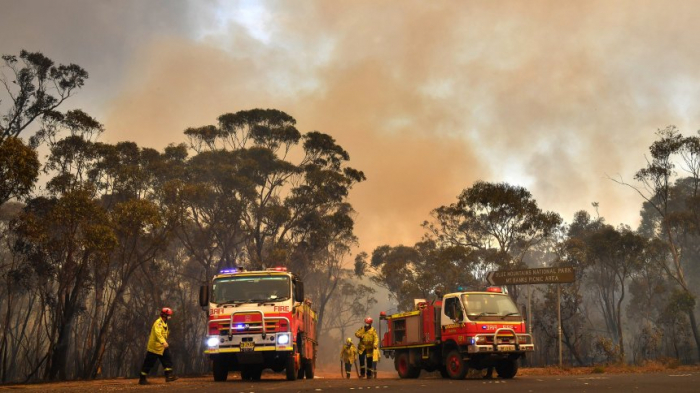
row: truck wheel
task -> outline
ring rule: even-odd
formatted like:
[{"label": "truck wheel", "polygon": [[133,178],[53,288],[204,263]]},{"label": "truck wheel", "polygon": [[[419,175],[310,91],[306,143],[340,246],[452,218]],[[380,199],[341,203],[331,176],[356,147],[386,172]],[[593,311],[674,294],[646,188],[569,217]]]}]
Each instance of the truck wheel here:
[{"label": "truck wheel", "polygon": [[510,359],[505,359],[497,362],[495,367],[498,374],[500,378],[509,379],[513,378],[517,373],[518,369],[518,365],[516,360]]},{"label": "truck wheel", "polygon": [[304,371],[306,379],[314,379],[315,367],[315,361],[312,359],[307,359],[305,362],[304,367]]},{"label": "truck wheel", "polygon": [[292,352],[287,359],[286,364],[286,379],[290,381],[296,380],[297,378],[297,372],[295,362],[295,357],[293,353]]},{"label": "truck wheel", "polygon": [[253,370],[252,369],[249,373],[250,375],[250,379],[255,381],[259,381],[261,378],[262,373],[263,369],[261,368],[257,368]]},{"label": "truck wheel", "polygon": [[404,352],[400,352],[395,359],[395,368],[400,378],[409,378],[409,365],[410,365],[408,353]]},{"label": "truck wheel", "polygon": [[404,351],[399,353],[395,359],[395,368],[397,371],[400,378],[417,378],[420,374],[421,368],[411,365],[410,361],[409,352]]},{"label": "truck wheel", "polygon": [[447,355],[445,363],[446,372],[448,376],[452,379],[464,379],[467,373],[468,369],[466,362],[463,359],[461,353],[457,350],[451,350]]},{"label": "truck wheel", "polygon": [[439,369],[440,374],[442,377],[443,378],[450,378],[449,374],[448,374],[445,366],[440,366]]},{"label": "truck wheel", "polygon": [[228,370],[228,366],[227,361],[219,359],[215,359],[213,362],[213,367],[214,381],[219,382],[224,382],[227,380]]}]

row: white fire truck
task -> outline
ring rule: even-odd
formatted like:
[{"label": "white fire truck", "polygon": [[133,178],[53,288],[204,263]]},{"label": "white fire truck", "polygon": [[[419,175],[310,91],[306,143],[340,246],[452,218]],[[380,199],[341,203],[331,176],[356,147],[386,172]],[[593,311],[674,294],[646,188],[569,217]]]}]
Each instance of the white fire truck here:
[{"label": "white fire truck", "polygon": [[317,314],[311,309],[311,302],[305,299],[302,280],[284,268],[272,268],[261,271],[244,271],[235,268],[223,270],[213,278],[212,284],[200,288],[200,305],[208,310],[208,332],[205,352],[211,359],[215,381],[226,381],[229,371],[240,371],[242,380],[259,380],[264,369],[271,369],[276,372],[286,371],[286,379],[313,378],[314,374],[317,348],[316,331]]}]

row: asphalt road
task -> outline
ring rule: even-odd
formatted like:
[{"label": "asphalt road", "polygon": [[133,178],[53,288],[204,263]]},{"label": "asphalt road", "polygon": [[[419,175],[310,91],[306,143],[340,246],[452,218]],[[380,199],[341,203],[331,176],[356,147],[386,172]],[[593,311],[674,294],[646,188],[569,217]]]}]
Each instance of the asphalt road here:
[{"label": "asphalt road", "polygon": [[263,380],[257,382],[243,381],[236,379],[221,383],[214,383],[210,377],[185,378],[166,384],[161,378],[151,377],[149,386],[139,386],[136,379],[125,379],[28,385],[0,386],[0,391],[9,390],[52,392],[136,391],[199,392],[205,393],[224,392],[256,393],[261,392],[324,392],[367,393],[389,391],[425,393],[476,392],[482,393],[495,392],[541,393],[554,392],[574,393],[579,392],[614,392],[661,393],[700,392],[700,372],[675,372],[670,370],[662,373],[636,374],[611,374],[548,376],[519,376],[511,380],[499,380],[468,379],[460,381],[448,380],[434,377],[409,380],[403,380],[390,376],[372,380],[328,378],[319,378],[312,380],[286,381],[277,375],[265,375]]}]

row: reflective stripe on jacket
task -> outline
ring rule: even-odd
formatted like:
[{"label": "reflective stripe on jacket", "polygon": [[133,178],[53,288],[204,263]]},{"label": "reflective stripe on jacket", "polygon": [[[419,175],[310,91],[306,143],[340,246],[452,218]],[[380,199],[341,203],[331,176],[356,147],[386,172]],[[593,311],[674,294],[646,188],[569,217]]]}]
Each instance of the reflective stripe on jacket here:
[{"label": "reflective stripe on jacket", "polygon": [[357,351],[354,345],[350,344],[350,346],[346,345],[344,345],[341,351],[340,356],[344,363],[351,363],[355,361],[357,355]]},{"label": "reflective stripe on jacket", "polygon": [[166,321],[159,317],[154,323],[151,330],[148,343],[147,350],[148,351],[162,356],[165,349],[164,344],[167,341],[169,334],[168,326]]},{"label": "reflective stripe on jacket", "polygon": [[374,348],[378,348],[379,341],[377,331],[372,327],[366,331],[363,325],[355,334],[356,337],[360,338],[360,342],[358,345],[358,353],[360,354],[364,353],[365,349],[371,352],[367,353],[371,356],[373,352]]}]

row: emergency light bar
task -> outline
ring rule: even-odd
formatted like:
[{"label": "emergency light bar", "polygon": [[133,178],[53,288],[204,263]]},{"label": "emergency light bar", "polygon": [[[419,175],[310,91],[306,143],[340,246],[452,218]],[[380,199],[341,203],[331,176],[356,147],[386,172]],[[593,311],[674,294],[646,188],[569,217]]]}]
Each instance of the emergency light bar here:
[{"label": "emergency light bar", "polygon": [[273,268],[268,268],[264,270],[269,271],[275,271],[286,272],[287,270],[287,268],[285,267],[275,267]]},{"label": "emergency light bar", "polygon": [[240,270],[237,268],[230,268],[226,269],[223,269],[219,271],[219,274],[229,274],[236,273]]},{"label": "emergency light bar", "polygon": [[488,287],[486,290],[486,292],[502,293],[502,291],[500,287],[495,287],[491,286],[493,287]]}]

